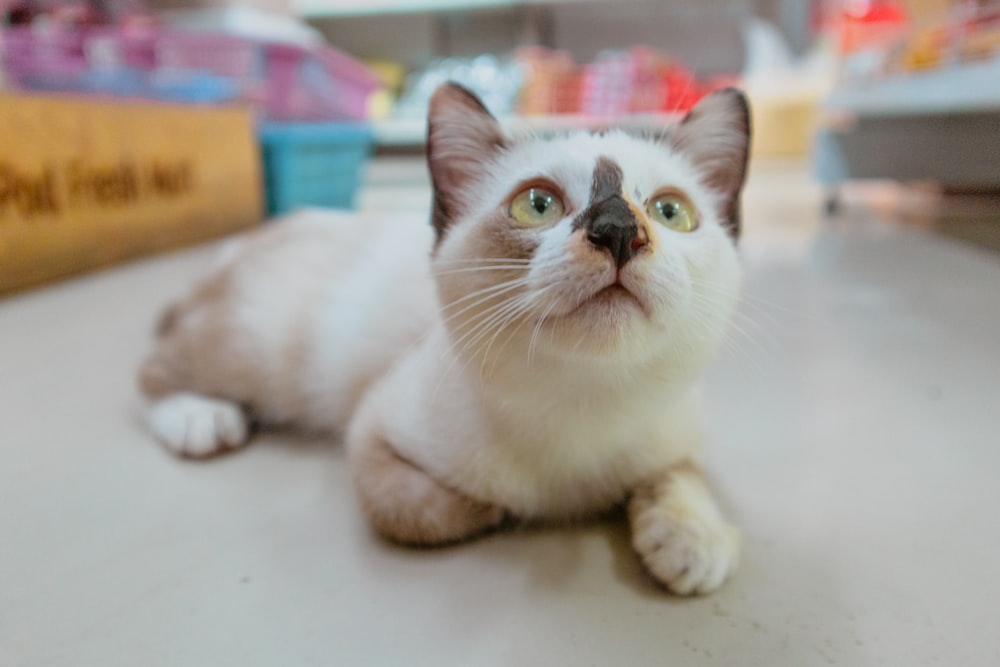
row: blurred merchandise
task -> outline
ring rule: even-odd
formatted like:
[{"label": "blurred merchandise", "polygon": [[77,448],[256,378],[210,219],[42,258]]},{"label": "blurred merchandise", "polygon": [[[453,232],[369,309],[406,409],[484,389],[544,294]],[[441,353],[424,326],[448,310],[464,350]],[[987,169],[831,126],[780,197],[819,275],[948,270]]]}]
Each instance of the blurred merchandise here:
[{"label": "blurred merchandise", "polygon": [[578,114],[600,118],[614,118],[629,114],[679,113],[687,111],[708,92],[735,83],[736,77],[720,77],[700,82],[692,70],[668,55],[648,47],[636,47],[627,51],[604,51],[592,64],[577,66],[566,53],[536,48],[519,51],[515,57],[525,70],[526,83],[520,97],[519,111],[525,115],[546,114]]},{"label": "blurred merchandise", "polygon": [[405,89],[394,111],[394,116],[402,118],[425,118],[431,96],[438,86],[448,81],[453,81],[461,84],[478,95],[488,109],[496,116],[506,116],[514,113],[518,95],[523,83],[523,73],[521,65],[516,60],[487,54],[469,59],[448,59],[435,62],[423,72],[415,73],[408,78]]},{"label": "blurred merchandise", "polygon": [[594,62],[587,65],[576,65],[568,53],[533,47],[519,50],[507,59],[485,54],[471,59],[450,59],[437,62],[424,71],[411,76],[395,111],[397,118],[424,118],[431,94],[438,85],[449,80],[461,83],[479,95],[493,114],[503,118],[515,115],[542,116],[565,114],[608,120],[632,114],[682,113],[688,110],[708,92],[735,83],[736,77],[719,77],[705,81],[698,80],[692,71],[677,60],[651,48],[637,47],[627,51],[603,51]]},{"label": "blurred merchandise", "polygon": [[821,97],[808,89],[799,92],[787,90],[782,94],[756,93],[752,90],[748,90],[753,108],[754,135],[752,145],[752,156],[759,158],[806,158],[811,150],[817,125],[818,109]]},{"label": "blurred merchandise", "polygon": [[393,107],[404,85],[406,74],[404,66],[398,63],[387,61],[366,61],[366,65],[377,77],[381,86],[369,99],[369,117],[373,119],[384,119],[391,115]]},{"label": "blurred merchandise", "polygon": [[795,57],[779,31],[772,25],[760,19],[753,19],[744,25],[744,37],[747,53],[741,82],[752,102],[754,133],[752,147],[754,157],[805,158],[811,150],[821,102],[833,86],[836,64],[834,51],[827,40],[818,40],[812,51],[801,57]]},{"label": "blurred merchandise", "polygon": [[330,47],[305,48],[226,35],[170,30],[149,26],[135,27],[107,26],[82,28],[34,25],[7,29],[0,45],[0,61],[9,86],[23,90],[202,103],[234,102],[253,105],[264,119],[288,121],[321,120],[362,120],[366,117],[368,96],[379,86],[375,78],[362,64]]},{"label": "blurred merchandise", "polygon": [[852,66],[850,55],[838,81],[838,86],[827,105],[840,111],[893,113],[958,112],[967,110],[1000,111],[1000,2],[994,0],[972,2],[936,3],[948,5],[935,17],[922,12],[891,39],[880,41],[878,47],[867,47],[866,62],[871,66],[864,68]]},{"label": "blurred merchandise", "polygon": [[0,144],[4,147],[0,162],[0,294],[154,252],[197,242],[257,224],[261,215],[260,170],[251,114],[239,108],[210,108],[134,103],[127,104],[24,96],[0,96]]},{"label": "blurred merchandise", "polygon": [[[962,62],[993,59],[1000,55],[1000,3],[996,0],[912,0],[906,3],[875,3],[861,18],[845,11],[843,21],[839,26],[839,41],[843,55],[841,75],[843,85],[855,86],[878,81],[889,75],[953,66]],[[858,25],[866,26],[866,30],[859,32]]]},{"label": "blurred merchandise", "polygon": [[569,53],[541,48],[521,49],[517,55],[525,70],[525,82],[520,94],[519,111],[526,115],[576,113],[581,107],[582,78]]},{"label": "blurred merchandise", "polygon": [[260,130],[268,215],[276,215],[286,213],[300,207],[314,206],[336,208],[353,208],[356,193],[360,184],[362,169],[372,150],[372,129],[366,124],[311,124],[266,124]]},{"label": "blurred merchandise", "polygon": [[824,123],[817,139],[816,169],[821,180],[832,187],[847,179],[876,178],[928,181],[959,188],[1000,188],[1000,56],[1000,2],[994,0],[932,1],[910,0],[906,22],[893,28],[893,34],[847,56],[836,87],[823,104]]},{"label": "blurred merchandise", "polygon": [[904,32],[909,20],[909,15],[903,3],[896,0],[865,0],[843,2],[843,10],[839,16],[840,22],[839,30],[840,34],[839,46],[842,53],[848,54],[875,48],[883,48]]}]

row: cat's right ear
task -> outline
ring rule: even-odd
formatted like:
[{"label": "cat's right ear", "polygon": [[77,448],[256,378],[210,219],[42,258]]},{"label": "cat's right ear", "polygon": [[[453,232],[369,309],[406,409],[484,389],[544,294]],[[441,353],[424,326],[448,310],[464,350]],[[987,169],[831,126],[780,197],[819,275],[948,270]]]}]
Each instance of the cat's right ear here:
[{"label": "cat's right ear", "polygon": [[430,102],[428,122],[427,157],[433,188],[434,199],[432,221],[439,242],[447,228],[460,214],[469,185],[483,174],[493,156],[505,148],[507,141],[500,125],[475,94],[455,83],[445,83],[437,89]]}]

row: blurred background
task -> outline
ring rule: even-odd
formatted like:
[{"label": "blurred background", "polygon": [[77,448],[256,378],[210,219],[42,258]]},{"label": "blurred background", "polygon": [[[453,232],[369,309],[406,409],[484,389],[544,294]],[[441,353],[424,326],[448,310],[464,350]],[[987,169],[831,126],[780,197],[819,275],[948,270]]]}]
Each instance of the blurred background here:
[{"label": "blurred background", "polygon": [[[370,187],[411,177],[422,188],[423,169],[403,159],[423,151],[427,99],[441,81],[456,80],[474,90],[507,126],[565,129],[660,125],[676,120],[705,94],[720,86],[741,85],[754,101],[754,164],[782,161],[823,189],[816,205],[832,216],[842,211],[846,192],[873,192],[854,186],[881,182],[876,201],[911,202],[910,211],[940,211],[940,196],[962,196],[959,208],[977,219],[994,210],[988,197],[1000,184],[1000,3],[987,0],[706,0],[702,2],[555,0],[167,0],[156,2],[1,2],[0,79],[5,129],[0,126],[0,143],[6,143],[0,175],[0,222],[53,217],[79,223],[66,243],[28,237],[24,225],[0,225],[0,236],[8,234],[0,291],[234,230],[303,205],[349,207],[377,199]],[[123,166],[162,122],[154,120],[180,103],[190,112],[173,118],[174,177],[190,172],[166,209],[155,205],[163,180]],[[93,167],[108,180],[104,187],[135,196],[114,209],[126,222],[109,227],[94,177],[83,186],[66,173],[67,145],[92,146],[96,140],[111,161]],[[214,109],[242,108],[248,119],[228,121],[233,142],[247,144],[236,163],[211,159],[212,145],[199,140]],[[997,247],[996,225],[959,223],[945,230]],[[255,201],[236,210],[211,193],[234,190]],[[120,116],[143,102],[152,105],[136,116],[141,132]],[[886,185],[907,184],[907,197]],[[96,226],[90,237],[79,226]]]}]

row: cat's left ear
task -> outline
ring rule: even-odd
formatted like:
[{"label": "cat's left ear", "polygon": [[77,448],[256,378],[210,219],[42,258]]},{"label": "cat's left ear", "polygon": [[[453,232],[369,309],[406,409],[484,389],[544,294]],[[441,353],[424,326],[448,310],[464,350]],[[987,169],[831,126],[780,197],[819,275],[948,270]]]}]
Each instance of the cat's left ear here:
[{"label": "cat's left ear", "polygon": [[469,186],[484,174],[492,157],[507,146],[507,140],[500,125],[475,94],[455,83],[446,83],[438,88],[431,98],[428,121],[427,157],[434,193],[432,221],[439,242],[447,228],[462,211]]},{"label": "cat's left ear", "polygon": [[727,88],[709,94],[696,105],[683,120],[673,136],[672,146],[693,161],[707,182],[722,198],[720,213],[724,225],[728,228],[734,239],[738,239],[740,232],[740,195],[745,181],[750,144],[751,130],[750,110],[746,95],[734,88]]}]

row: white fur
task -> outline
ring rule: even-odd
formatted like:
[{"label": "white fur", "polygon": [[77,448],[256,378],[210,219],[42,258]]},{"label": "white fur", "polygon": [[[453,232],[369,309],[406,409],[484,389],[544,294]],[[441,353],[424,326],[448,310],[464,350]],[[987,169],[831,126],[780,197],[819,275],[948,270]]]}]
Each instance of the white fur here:
[{"label": "white fur", "polygon": [[241,447],[247,443],[248,431],[245,415],[239,407],[231,403],[188,393],[177,393],[155,402],[148,407],[147,421],[152,432],[163,445],[176,454],[191,457],[204,457],[224,449]]},{"label": "white fur", "polygon": [[267,423],[290,423],[309,430],[342,433],[362,392],[431,324],[436,308],[428,258],[433,236],[424,216],[399,217],[388,220],[307,209],[251,238],[242,248],[243,260],[232,265],[238,296],[233,300],[229,328],[240,333],[226,344],[243,349],[243,356],[271,380],[266,385],[267,395],[255,401],[254,410]]},{"label": "white fur", "polygon": [[633,546],[653,576],[668,586],[673,592],[684,595],[707,593],[717,589],[737,566],[740,553],[739,531],[723,519],[716,504],[707,491],[702,480],[692,479],[681,474],[673,477],[668,483],[671,487],[669,497],[660,496],[648,503],[645,498],[634,500],[630,508],[632,523]]}]

